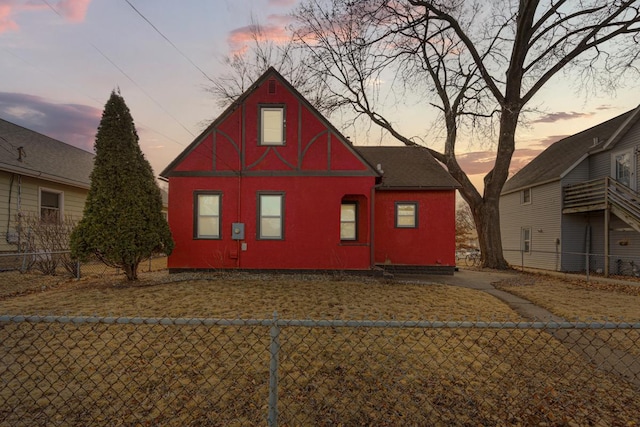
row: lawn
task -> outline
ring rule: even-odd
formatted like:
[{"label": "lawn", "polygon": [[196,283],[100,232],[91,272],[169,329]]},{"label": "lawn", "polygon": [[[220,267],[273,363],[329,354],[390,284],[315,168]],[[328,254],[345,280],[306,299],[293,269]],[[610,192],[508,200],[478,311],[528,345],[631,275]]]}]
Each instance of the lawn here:
[{"label": "lawn", "polygon": [[[280,336],[279,401],[280,425],[555,425],[636,425],[640,402],[637,388],[600,370],[541,330],[495,329],[461,329],[302,327],[283,327]],[[0,425],[265,425],[268,395],[270,331],[268,326],[193,326],[20,323],[0,326],[0,385]],[[131,284],[112,272],[86,276],[80,280],[14,274],[0,284],[0,314],[76,315],[248,319],[271,319],[275,311],[281,319],[457,320],[522,321],[506,304],[483,292],[447,285],[406,283],[340,276],[295,276],[243,274],[169,275],[160,267],[141,274],[141,281]],[[556,314],[564,315],[579,308],[594,315],[607,315],[607,304],[617,311],[633,314],[639,298],[630,289],[607,286],[586,289],[584,283],[572,283],[539,276],[524,275],[497,286],[517,292],[527,292]],[[576,302],[582,290],[594,295]]]},{"label": "lawn", "polygon": [[591,282],[579,279],[571,280],[540,274],[523,274],[512,280],[507,280],[493,284],[498,288],[519,296],[547,309],[557,315],[572,321],[601,321],[605,320],[614,321],[640,322],[640,282],[630,280],[625,283],[608,283],[595,279]]}]

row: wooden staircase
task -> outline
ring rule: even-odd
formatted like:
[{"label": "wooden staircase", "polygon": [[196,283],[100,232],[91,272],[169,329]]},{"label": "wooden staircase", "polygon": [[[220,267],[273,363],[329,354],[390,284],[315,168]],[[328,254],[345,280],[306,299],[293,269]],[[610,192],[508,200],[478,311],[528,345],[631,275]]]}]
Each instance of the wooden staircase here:
[{"label": "wooden staircase", "polygon": [[586,212],[609,209],[614,214],[621,219],[635,230],[640,232],[640,194],[609,177],[603,178],[567,186],[563,190],[563,208],[562,212],[567,214],[572,213]]}]

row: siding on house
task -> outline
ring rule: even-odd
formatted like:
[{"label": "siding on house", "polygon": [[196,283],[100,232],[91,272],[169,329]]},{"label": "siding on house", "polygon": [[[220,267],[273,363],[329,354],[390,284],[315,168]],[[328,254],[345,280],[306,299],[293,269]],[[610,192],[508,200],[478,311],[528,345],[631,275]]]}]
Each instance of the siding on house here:
[{"label": "siding on house", "polygon": [[[594,210],[587,212],[562,214],[563,188],[569,185],[610,177],[616,178],[612,162],[616,153],[631,152],[635,163],[630,186],[637,191],[640,187],[640,106],[634,109],[553,144],[505,183],[501,197],[501,226],[505,258],[512,263],[519,261],[508,250],[520,247],[521,227],[531,227],[531,256],[525,255],[524,263],[528,266],[567,271],[584,271],[587,265],[586,251],[592,254],[589,258],[589,268],[594,271],[603,271],[605,265],[604,254],[608,249],[610,256],[610,273],[616,273],[616,262],[617,258],[629,260],[640,255],[640,234],[612,213],[610,217],[609,230],[605,228],[603,210]],[[550,240],[544,231],[552,225],[546,221],[556,221],[558,225],[552,229],[559,234],[559,257],[549,257],[556,265],[539,261],[535,255],[535,251],[551,251]],[[521,190],[528,187],[532,188],[532,203],[528,205],[519,205]],[[604,247],[605,235],[609,235],[609,248]],[[544,202],[539,205],[540,198]]]},{"label": "siding on house", "polygon": [[[370,251],[370,193],[367,189],[373,187],[374,177],[297,177],[294,181],[288,177],[272,177],[267,180],[261,177],[219,177],[214,179],[206,177],[172,177],[169,181],[169,220],[175,243],[175,249],[168,259],[168,268],[191,269],[221,269],[225,268],[258,269],[330,269],[334,270],[367,269],[371,266]],[[221,193],[221,236],[217,239],[194,238],[194,192],[200,190]],[[257,195],[262,192],[274,192],[284,194],[283,239],[265,240],[258,237]],[[353,242],[340,242],[340,208],[342,199],[346,196],[351,196],[350,201],[357,198],[359,218],[358,240]],[[231,240],[232,223],[242,223],[245,227],[244,240]]]},{"label": "siding on house", "polygon": [[[160,175],[169,181],[169,222],[176,246],[168,259],[169,270],[196,269],[350,270],[366,271],[374,267],[376,261],[391,258],[394,265],[432,267],[452,274],[454,270],[455,220],[455,190],[459,185],[426,150],[415,147],[355,147],[274,69],[270,68],[175,159]],[[395,226],[395,202],[417,202],[420,226],[414,230],[406,226],[408,208],[402,211],[405,228]],[[263,212],[259,201],[262,194],[280,197],[282,207],[270,207],[271,214]],[[205,199],[209,192],[209,214],[197,213],[194,201]],[[377,230],[377,224],[390,224],[391,230]],[[384,253],[375,251],[377,242],[388,250]],[[260,234],[261,223],[271,234]],[[208,227],[208,234],[198,232]]]},{"label": "siding on house", "polygon": [[[585,267],[585,263],[586,241],[587,227],[589,223],[589,218],[587,214],[560,215],[561,231],[561,246],[562,250],[561,259],[561,271],[583,271]],[[589,180],[589,158],[587,158],[573,169],[562,179],[561,183],[563,188],[567,186],[584,182]]]},{"label": "siding on house", "polygon": [[636,190],[640,189],[638,174],[638,153],[640,149],[640,124],[636,124],[625,133],[624,137],[619,140],[609,149],[605,151],[594,153],[590,158],[590,179],[596,179],[609,176],[613,177],[615,172],[612,169],[612,157],[617,153],[628,150],[633,150],[636,166],[635,174]]},{"label": "siding on house", "polygon": [[[375,195],[375,264],[455,266],[455,240],[450,237],[455,234],[455,216],[448,214],[455,209],[455,191],[378,191]],[[396,202],[415,202],[417,207],[417,228],[396,228]]]},{"label": "siding on house", "polygon": [[[523,263],[529,267],[552,270],[556,270],[560,268],[562,244],[560,229],[561,206],[560,195],[560,180],[531,188],[531,202],[527,204],[522,203],[522,192],[518,191],[502,196],[500,202],[502,242],[505,259],[513,266],[519,266]],[[530,229],[530,252],[522,252],[522,231],[525,227]]]},{"label": "siding on house", "polygon": [[17,250],[17,245],[6,242],[12,239],[7,235],[16,232],[16,215],[19,211],[26,215],[40,215],[39,195],[41,189],[49,190],[62,193],[62,203],[61,216],[79,220],[83,213],[84,205],[88,190],[22,175],[21,180],[15,174],[11,191],[11,203],[8,202],[12,174],[0,170],[0,197],[7,202],[0,212],[0,228],[2,235],[0,242],[0,252]]}]

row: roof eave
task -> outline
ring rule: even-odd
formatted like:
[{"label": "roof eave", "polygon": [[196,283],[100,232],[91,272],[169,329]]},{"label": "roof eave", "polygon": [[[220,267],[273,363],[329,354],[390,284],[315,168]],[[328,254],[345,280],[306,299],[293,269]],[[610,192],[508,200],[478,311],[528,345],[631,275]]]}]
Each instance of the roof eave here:
[{"label": "roof eave", "polygon": [[561,180],[560,176],[555,178],[550,179],[543,181],[537,182],[532,184],[524,185],[522,185],[516,188],[501,192],[501,196],[510,194],[521,191],[528,188],[531,188],[539,186],[548,184],[554,182],[559,181]]},{"label": "roof eave", "polygon": [[384,191],[408,191],[433,190],[440,191],[451,190],[455,190],[462,187],[460,185],[456,186],[417,186],[377,186],[376,189]]},{"label": "roof eave", "polygon": [[54,175],[49,174],[24,168],[17,167],[10,165],[2,164],[4,165],[0,165],[0,170],[21,175],[53,182],[74,187],[80,188],[88,190],[90,187],[90,183],[81,182]]},{"label": "roof eave", "polygon": [[617,143],[617,141],[623,137],[626,133],[636,122],[640,116],[640,105],[638,105],[630,116],[625,121],[611,136],[603,146],[602,149],[604,150],[608,149]]}]

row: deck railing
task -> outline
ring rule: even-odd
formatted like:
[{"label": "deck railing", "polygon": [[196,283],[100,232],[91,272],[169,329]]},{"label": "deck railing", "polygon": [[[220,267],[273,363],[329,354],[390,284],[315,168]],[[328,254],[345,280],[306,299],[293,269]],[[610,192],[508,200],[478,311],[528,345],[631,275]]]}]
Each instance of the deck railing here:
[{"label": "deck railing", "polygon": [[606,177],[577,184],[566,186],[563,191],[563,213],[570,213],[585,212],[610,208],[612,212],[622,219],[636,230],[640,232],[640,194],[610,177]]}]

